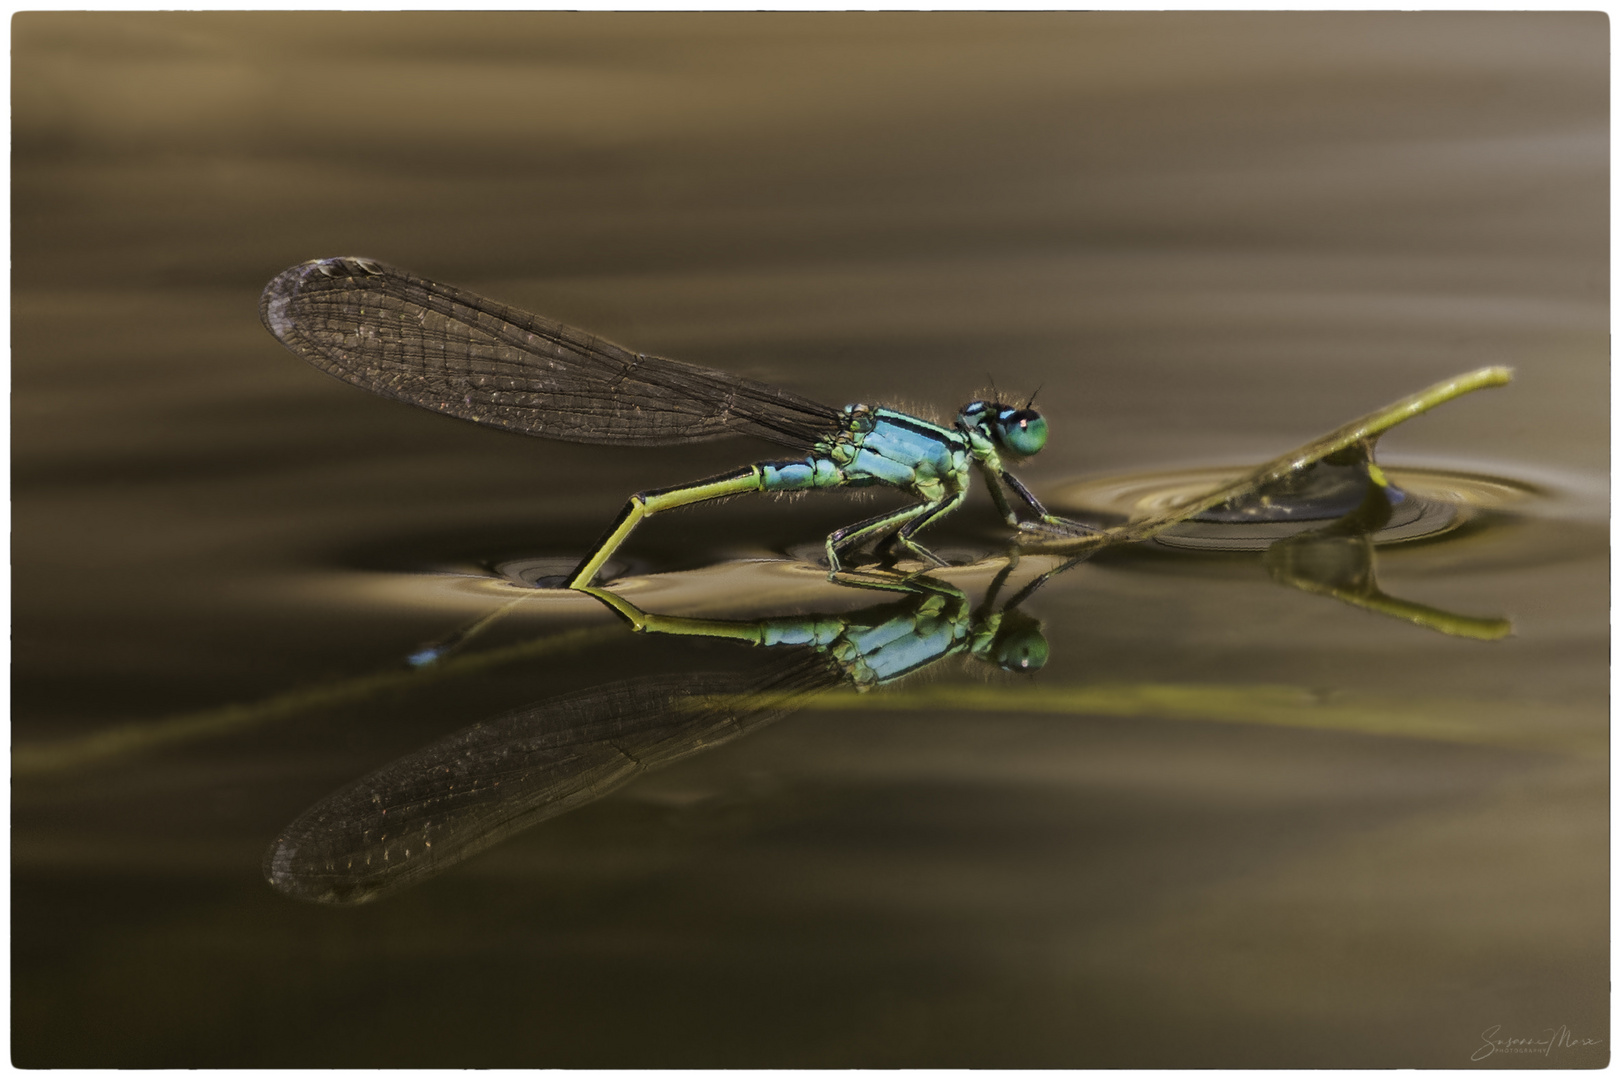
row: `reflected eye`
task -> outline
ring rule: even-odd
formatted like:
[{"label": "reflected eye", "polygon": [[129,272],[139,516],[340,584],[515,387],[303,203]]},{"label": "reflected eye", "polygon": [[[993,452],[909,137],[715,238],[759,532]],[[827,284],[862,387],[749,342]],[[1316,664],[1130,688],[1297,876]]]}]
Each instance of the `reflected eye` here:
[{"label": "reflected eye", "polygon": [[1044,667],[1049,657],[1049,647],[1038,622],[1001,635],[994,645],[992,660],[1004,670],[1022,673],[1032,673]]},{"label": "reflected eye", "polygon": [[1033,455],[1043,448],[1047,435],[1047,422],[1036,411],[1029,409],[1012,410],[1008,409],[999,415],[996,422],[996,430],[999,442],[1014,454],[1022,456]]}]

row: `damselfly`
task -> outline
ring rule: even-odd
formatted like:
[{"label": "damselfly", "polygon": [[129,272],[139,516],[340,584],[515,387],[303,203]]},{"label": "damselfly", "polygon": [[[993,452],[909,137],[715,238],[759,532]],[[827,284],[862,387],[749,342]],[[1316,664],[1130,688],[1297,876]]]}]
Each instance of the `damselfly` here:
[{"label": "damselfly", "polygon": [[963,504],[975,468],[985,477],[999,512],[1011,528],[1020,525],[1002,486],[1028,505],[1041,523],[1060,529],[1083,528],[1053,516],[1003,464],[1039,452],[1047,438],[1047,422],[1031,407],[977,399],[961,408],[950,428],[893,409],[859,404],[836,408],[717,370],[629,351],[580,330],[361,257],[319,259],[290,268],[268,284],[261,301],[264,324],[289,348],[326,373],[386,397],[502,429],[577,443],[667,445],[749,434],[794,449],[800,457],[760,462],[691,484],[635,493],[600,542],[569,576],[569,587],[587,587],[642,519],[669,509],[745,493],[888,486],[914,496],[913,504],[837,530],[825,542],[830,575],[839,572],[840,554],[867,542],[892,541],[927,563],[946,564],[916,541],[917,532]]}]

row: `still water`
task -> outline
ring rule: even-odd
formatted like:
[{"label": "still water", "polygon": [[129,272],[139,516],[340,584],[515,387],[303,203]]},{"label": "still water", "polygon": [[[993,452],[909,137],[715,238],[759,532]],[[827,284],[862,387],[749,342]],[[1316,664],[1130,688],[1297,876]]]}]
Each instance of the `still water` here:
[{"label": "still water", "polygon": [[[12,1055],[19,1066],[1593,1066],[1607,1062],[1608,23],[1599,15],[22,15],[14,18]],[[1108,549],[1025,592],[1058,559],[1030,554],[1008,571],[1007,534],[983,492],[927,534],[957,595],[874,594],[830,584],[816,564],[824,535],[896,503],[892,495],[738,499],[649,521],[608,570],[623,603],[674,622],[941,626],[1014,605],[1040,671],[1011,673],[965,646],[889,686],[796,697],[669,763],[365,904],[314,903],[265,880],[272,844],[333,792],[531,704],[636,678],[648,713],[674,693],[774,685],[789,650],[631,627],[598,598],[533,585],[584,556],[631,491],[686,482],[777,453],[744,439],[653,450],[571,445],[485,430],[343,387],[284,350],[258,322],[258,293],[284,267],[325,255],[369,255],[652,352],[722,368],[832,403],[889,403],[944,419],[990,386],[1039,402],[1053,435],[1019,475],[1060,513],[1129,514],[1274,455],[1438,379],[1493,363],[1515,368],[1515,382],[1456,400],[1382,438],[1379,458],[1397,484],[1451,510],[1445,531],[1381,537],[1327,577],[1254,546],[1162,541]],[[437,665],[407,659],[472,629]]]}]

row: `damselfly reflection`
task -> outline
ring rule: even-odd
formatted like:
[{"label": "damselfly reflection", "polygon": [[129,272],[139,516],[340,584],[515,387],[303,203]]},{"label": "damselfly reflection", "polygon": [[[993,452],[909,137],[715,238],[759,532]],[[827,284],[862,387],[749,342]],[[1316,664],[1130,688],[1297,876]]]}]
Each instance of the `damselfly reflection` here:
[{"label": "damselfly reflection", "polygon": [[953,586],[937,583],[875,584],[896,598],[853,613],[744,620],[695,619],[646,613],[606,589],[588,590],[641,632],[728,639],[770,648],[774,654],[764,673],[747,676],[708,674],[632,679],[543,702],[465,729],[385,767],[324,799],[288,826],[266,854],[264,872],[274,887],[298,899],[332,903],[363,902],[419,882],[536,823],[596,800],[644,772],[738,738],[795,710],[817,693],[843,686],[866,690],[892,683],[959,655],[1015,672],[1032,672],[1045,664],[1048,649],[1038,621],[1017,609],[1051,578],[1082,560],[1072,558],[1037,577],[1004,603],[998,600],[1016,563],[1009,559],[978,605]]},{"label": "damselfly reflection", "polygon": [[1030,406],[983,400],[968,402],[948,427],[885,407],[854,404],[837,408],[717,370],[625,350],[588,333],[364,258],[327,258],[291,267],[269,283],[260,302],[263,322],[288,348],[329,374],[365,389],[433,411],[512,431],[579,443],[671,445],[747,434],[794,449],[801,457],[761,462],[691,484],[636,493],[598,544],[568,577],[570,587],[588,586],[643,518],[674,508],[746,493],[889,486],[910,494],[915,504],[834,531],[824,544],[830,575],[839,572],[842,553],[871,542],[895,546],[935,566],[947,565],[914,539],[920,530],[962,506],[976,469],[985,477],[999,512],[1011,528],[1020,524],[1001,487],[1027,504],[1040,526],[1085,529],[1050,514],[1003,463],[1036,454],[1047,442],[1047,421]]},{"label": "damselfly reflection", "polygon": [[[1018,609],[1046,583],[1107,546],[1144,540],[1201,514],[1214,524],[1303,519],[1307,531],[1274,542],[1267,558],[1275,580],[1449,634],[1490,640],[1508,633],[1507,621],[1459,616],[1387,597],[1375,585],[1371,535],[1390,523],[1393,505],[1409,503],[1373,461],[1373,440],[1391,426],[1466,391],[1507,381],[1506,371],[1487,369],[1436,386],[1339,429],[1206,494],[1148,518],[1046,544],[1065,555],[1004,602],[998,601],[1019,558],[1012,552],[978,605],[952,585],[921,577],[840,575],[839,585],[889,591],[891,600],[850,614],[744,620],[702,619],[647,613],[613,591],[577,583],[641,632],[739,641],[773,650],[765,673],[749,677],[706,675],[633,679],[540,703],[464,730],[379,770],[316,804],[288,827],[265,856],[265,875],[279,890],[301,899],[343,904],[368,900],[422,880],[531,825],[601,797],[641,773],[744,735],[800,707],[815,694],[843,685],[863,690],[881,687],[960,655],[1021,673],[1038,670],[1048,657],[1041,624]],[[471,638],[490,617],[412,657],[412,664],[437,664]]]}]

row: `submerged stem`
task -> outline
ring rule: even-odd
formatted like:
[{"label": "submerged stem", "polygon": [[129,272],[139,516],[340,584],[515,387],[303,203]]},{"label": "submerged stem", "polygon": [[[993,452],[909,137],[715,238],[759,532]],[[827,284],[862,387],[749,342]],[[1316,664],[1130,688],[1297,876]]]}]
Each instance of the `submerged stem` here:
[{"label": "submerged stem", "polygon": [[1052,553],[1079,553],[1107,546],[1148,539],[1167,528],[1220,505],[1252,493],[1322,459],[1364,441],[1371,441],[1396,425],[1475,390],[1508,384],[1512,378],[1512,369],[1505,367],[1486,367],[1448,379],[1358,419],[1274,459],[1236,479],[1166,512],[1074,538],[1050,539],[1033,533],[1022,540],[1021,548]]}]

